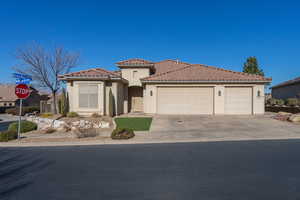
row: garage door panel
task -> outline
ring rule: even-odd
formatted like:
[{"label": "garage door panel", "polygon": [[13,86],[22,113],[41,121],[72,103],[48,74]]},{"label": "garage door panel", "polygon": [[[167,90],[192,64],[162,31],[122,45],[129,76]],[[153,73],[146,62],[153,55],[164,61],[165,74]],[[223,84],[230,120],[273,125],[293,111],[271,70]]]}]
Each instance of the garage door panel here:
[{"label": "garage door panel", "polygon": [[252,114],[252,88],[250,87],[228,87],[226,88],[225,89],[225,113],[228,114]]},{"label": "garage door panel", "polygon": [[213,114],[213,88],[187,87],[158,87],[158,103],[157,112],[160,114]]}]

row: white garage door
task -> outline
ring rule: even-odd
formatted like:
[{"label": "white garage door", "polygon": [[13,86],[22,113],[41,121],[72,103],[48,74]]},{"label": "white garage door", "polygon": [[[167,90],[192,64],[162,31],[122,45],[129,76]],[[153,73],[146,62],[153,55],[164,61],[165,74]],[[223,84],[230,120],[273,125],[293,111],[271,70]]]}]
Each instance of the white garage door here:
[{"label": "white garage door", "polygon": [[252,114],[252,88],[250,87],[226,87],[225,90],[225,114]]},{"label": "white garage door", "polygon": [[162,114],[213,114],[213,87],[158,87],[157,100],[157,113]]}]

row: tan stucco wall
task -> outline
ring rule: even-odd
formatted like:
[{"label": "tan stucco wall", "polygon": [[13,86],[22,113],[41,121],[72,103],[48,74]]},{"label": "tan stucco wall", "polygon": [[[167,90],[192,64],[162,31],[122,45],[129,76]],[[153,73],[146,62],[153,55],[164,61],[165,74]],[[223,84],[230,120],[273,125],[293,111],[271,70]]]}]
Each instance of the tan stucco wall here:
[{"label": "tan stucco wall", "polygon": [[[72,112],[76,112],[81,115],[90,115],[94,113],[99,113],[97,114],[103,115],[105,110],[104,108],[105,103],[104,99],[105,95],[104,86],[104,82],[102,81],[73,81],[73,84],[70,83],[72,82],[67,83],[67,89],[69,97],[70,107],[70,111]],[[79,105],[79,84],[97,84],[98,86],[98,107],[96,108],[80,108]]]},{"label": "tan stucco wall", "polygon": [[4,102],[0,102],[0,107],[11,107],[15,106],[15,102],[13,101],[2,101]]},{"label": "tan stucco wall", "polygon": [[300,83],[292,85],[290,85],[278,88],[273,88],[272,91],[272,98],[281,99],[293,98],[298,97],[299,99],[300,95]]},{"label": "tan stucco wall", "polygon": [[[109,113],[109,92],[111,89],[113,96],[115,105],[114,106],[114,114],[119,115],[124,113],[125,106],[124,103],[124,95],[125,91],[124,84],[121,82],[116,82],[118,81],[113,82],[109,81],[110,82],[102,81],[73,81],[73,84],[70,82],[67,83],[67,89],[69,97],[70,107],[70,111],[76,112],[81,115],[90,115],[94,113],[97,113],[101,115],[108,115]],[[98,86],[98,108],[91,109],[87,108],[80,108],[79,105],[79,89],[78,85],[80,84],[97,84]]]},{"label": "tan stucco wall", "polygon": [[[253,89],[253,114],[264,114],[264,85],[262,84],[208,84],[148,84],[145,86],[144,93],[144,112],[147,113],[153,113],[151,114],[157,113],[157,87],[160,86],[171,86],[178,87],[183,86],[214,87],[214,114],[218,115],[218,114],[222,115],[225,111],[225,98],[224,100],[225,94],[225,87],[228,86],[237,86],[245,87],[245,86],[254,88]],[[261,96],[257,98],[257,91],[260,90]],[[219,91],[221,91],[221,96],[218,96]],[[152,97],[150,94],[152,90]]]},{"label": "tan stucco wall", "polygon": [[[123,78],[129,81],[129,87],[132,86],[142,86],[140,79],[143,78],[148,77],[150,74],[150,69],[148,68],[123,68],[122,70],[121,68],[122,78]],[[135,70],[136,71],[137,71],[135,75],[137,76],[134,79],[133,75]]]}]

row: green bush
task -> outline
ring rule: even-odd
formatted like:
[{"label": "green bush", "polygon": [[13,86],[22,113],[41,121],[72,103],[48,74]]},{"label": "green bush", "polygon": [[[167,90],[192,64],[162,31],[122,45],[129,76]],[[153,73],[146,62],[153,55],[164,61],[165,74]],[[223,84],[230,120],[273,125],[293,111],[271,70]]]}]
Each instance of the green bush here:
[{"label": "green bush", "polygon": [[39,116],[41,117],[46,118],[48,118],[53,116],[53,113],[43,113]]},{"label": "green bush", "polygon": [[295,106],[299,105],[300,101],[299,99],[295,98],[290,98],[286,100],[286,105],[291,106]]},{"label": "green bush", "polygon": [[[36,106],[25,106],[27,107],[22,107],[22,115],[24,115],[28,113],[40,112],[40,108]],[[6,109],[5,113],[6,112],[7,114],[18,115],[19,115],[19,107],[14,107],[16,108],[12,108]]]},{"label": "green bush", "polygon": [[[35,130],[37,129],[37,124],[33,122],[27,121],[21,121],[21,128],[20,132],[23,133]],[[18,130],[18,122],[13,122],[15,123],[11,123],[8,128],[8,131],[13,131],[17,132]]]},{"label": "green bush", "polygon": [[6,141],[17,139],[17,132],[15,131],[11,131],[7,130],[7,131],[0,132],[0,142],[8,142]]},{"label": "green bush", "polygon": [[129,139],[134,137],[135,135],[133,130],[132,129],[124,128],[118,128],[114,130],[113,131],[111,134],[111,138],[114,139]]},{"label": "green bush", "polygon": [[270,98],[272,99],[267,100],[267,104],[274,106],[275,105],[281,106],[285,104],[285,101],[281,99]]},{"label": "green bush", "polygon": [[78,113],[74,112],[69,112],[68,114],[67,112],[67,117],[72,118],[79,117]]},{"label": "green bush", "polygon": [[276,104],[277,105],[281,106],[285,104],[285,101],[282,99],[277,99]]}]

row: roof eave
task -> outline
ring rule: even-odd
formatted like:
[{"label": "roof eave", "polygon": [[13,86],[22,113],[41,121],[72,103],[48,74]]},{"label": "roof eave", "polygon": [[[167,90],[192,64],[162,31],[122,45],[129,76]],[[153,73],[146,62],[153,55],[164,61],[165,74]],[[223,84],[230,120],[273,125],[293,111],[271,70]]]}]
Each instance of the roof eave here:
[{"label": "roof eave", "polygon": [[87,80],[96,80],[94,81],[100,80],[104,81],[115,80],[121,81],[125,83],[128,83],[128,80],[125,79],[120,77],[99,77],[95,76],[91,77],[87,76],[70,76],[68,77],[59,77],[59,80],[66,81],[70,81]]},{"label": "roof eave", "polygon": [[197,80],[193,81],[189,80],[186,81],[182,80],[164,80],[141,80],[142,83],[264,83],[266,84],[271,82],[272,81],[264,80],[257,80],[253,81],[245,80],[227,80],[229,81],[223,80],[209,80],[211,81],[205,80],[206,81]]}]

